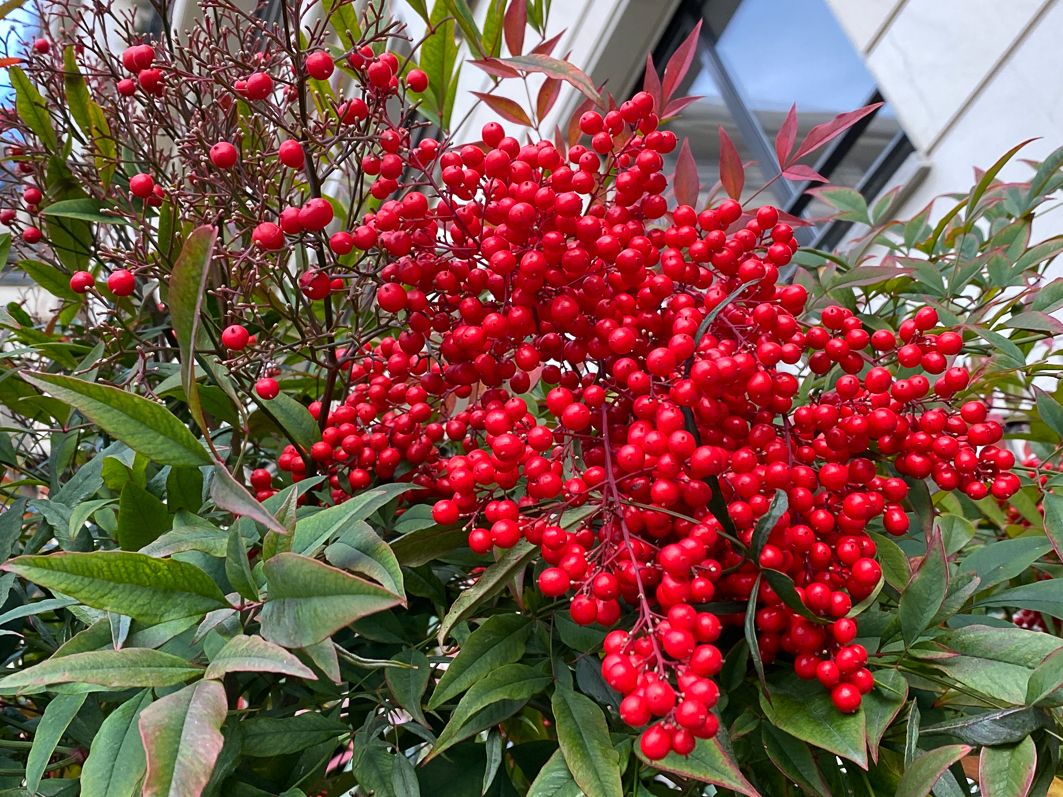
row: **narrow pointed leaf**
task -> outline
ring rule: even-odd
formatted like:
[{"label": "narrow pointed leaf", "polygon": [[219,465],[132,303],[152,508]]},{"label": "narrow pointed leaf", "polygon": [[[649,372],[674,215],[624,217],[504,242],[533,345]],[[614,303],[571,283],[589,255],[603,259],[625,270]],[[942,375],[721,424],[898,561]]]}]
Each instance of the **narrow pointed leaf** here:
[{"label": "narrow pointed leaf", "polygon": [[44,686],[63,683],[85,683],[108,687],[164,687],[179,684],[201,675],[204,670],[193,666],[185,659],[155,650],[129,647],[118,651],[112,650],[89,651],[51,659],[0,680],[0,689],[6,692],[31,686]]},{"label": "narrow pointed leaf", "polygon": [[406,649],[395,655],[393,659],[405,664],[412,665],[412,669],[400,668],[388,668],[385,673],[385,679],[397,702],[419,723],[428,728],[428,724],[421,707],[421,700],[431,675],[430,663],[424,653],[415,649]]},{"label": "narrow pointed leaf", "polygon": [[562,686],[558,684],[551,701],[557,727],[558,741],[566,763],[576,782],[588,797],[621,797],[623,791],[618,767],[619,757],[611,742],[605,716],[600,707],[589,698]]},{"label": "narrow pointed leaf", "polygon": [[1028,737],[1014,745],[983,747],[979,761],[979,774],[978,781],[982,797],[1025,797],[1029,793],[1037,766],[1036,745],[1032,737]]},{"label": "narrow pointed leaf", "polygon": [[88,606],[125,615],[149,624],[156,624],[179,618],[198,616],[229,606],[220,589],[205,572],[192,564],[170,559],[158,559],[138,553],[114,551],[98,551],[89,553],[62,553],[19,557],[4,564],[2,569],[15,573],[43,587],[56,590],[75,598]]},{"label": "narrow pointed leaf", "polygon": [[527,25],[527,0],[510,0],[504,16],[504,32],[506,45],[511,55],[518,56],[522,54],[525,32]]},{"label": "narrow pointed leaf", "polygon": [[143,789],[143,797],[200,797],[209,780],[224,741],[220,728],[226,717],[227,704],[224,686],[216,681],[204,680],[157,700],[140,712],[139,725],[147,759],[147,769]]},{"label": "narrow pointed leaf", "polygon": [[719,126],[720,146],[720,157],[719,168],[721,184],[730,198],[738,200],[741,195],[745,178],[744,169],[741,158],[734,145],[722,126]]},{"label": "narrow pointed leaf", "polygon": [[778,163],[781,168],[785,169],[788,164],[788,159],[796,142],[798,124],[796,110],[796,104],[793,104],[778,132],[775,139],[775,150]]},{"label": "narrow pointed leaf", "polygon": [[434,689],[429,705],[429,709],[436,709],[486,676],[498,667],[518,661],[523,656],[532,628],[530,620],[522,615],[503,614],[490,617],[466,639],[460,648],[458,655],[449,664],[442,677]]},{"label": "narrow pointed leaf", "polygon": [[700,19],[694,29],[675,51],[665,68],[662,84],[663,103],[667,103],[678,89],[687,73],[692,63],[697,50],[699,36],[702,23]]},{"label": "narrow pointed leaf", "polygon": [[504,119],[513,123],[531,127],[532,123],[524,109],[514,100],[505,97],[473,91],[469,92],[481,100]]},{"label": "narrow pointed leaf", "polygon": [[27,760],[26,769],[26,788],[32,794],[37,791],[46,768],[55,748],[85,701],[87,693],[79,694],[60,694],[49,702],[38,724]]},{"label": "narrow pointed leaf", "polygon": [[441,644],[456,624],[474,615],[480,605],[502,592],[513,577],[524,569],[538,553],[538,549],[525,540],[521,540],[516,546],[505,551],[496,562],[483,572],[472,587],[463,591],[459,597],[455,600],[440,626],[437,637]]},{"label": "narrow pointed leaf", "polygon": [[107,716],[93,740],[90,753],[83,766],[81,777],[81,785],[83,797],[133,797],[146,771],[146,758],[138,724],[140,714],[151,701],[151,692],[145,690],[124,703]]},{"label": "narrow pointed leaf", "polygon": [[112,387],[58,374],[37,373],[23,374],[27,381],[73,407],[106,432],[159,464],[177,466],[198,466],[211,463],[207,452],[187,427],[163,406],[140,396]]},{"label": "narrow pointed leaf", "polygon": [[305,647],[323,641],[340,629],[361,618],[403,603],[400,597],[374,584],[312,559],[294,553],[280,553],[264,564],[268,587],[268,597],[260,616],[263,637],[286,647]]},{"label": "narrow pointed leaf", "polygon": [[966,745],[948,745],[931,750],[918,756],[904,772],[897,789],[898,797],[926,797],[949,767],[970,752],[971,748]]},{"label": "narrow pointed leaf", "polygon": [[218,507],[228,511],[239,517],[248,517],[277,534],[286,535],[287,531],[243,485],[239,483],[221,462],[215,462],[214,472],[210,490],[211,498]]},{"label": "narrow pointed leaf", "polygon": [[690,755],[683,757],[671,751],[664,759],[657,761],[649,761],[642,752],[638,743],[634,747],[635,754],[645,763],[660,770],[725,788],[748,797],[761,797],[756,790],[741,773],[738,766],[723,749],[718,739],[708,740],[699,739]]},{"label": "narrow pointed leaf", "polygon": [[692,207],[696,206],[700,189],[700,185],[696,163],[692,154],[688,139],[684,139],[677,158],[676,167],[673,180],[673,189],[676,200],[681,205],[686,205]]},{"label": "narrow pointed leaf", "polygon": [[556,79],[564,80],[574,87],[595,104],[601,105],[602,100],[590,77],[569,62],[546,55],[533,53],[523,56],[517,56],[499,60],[503,63],[524,72],[534,72],[543,74]]},{"label": "narrow pointed leaf", "polygon": [[292,654],[280,647],[258,636],[239,635],[229,640],[213,659],[207,669],[204,678],[221,680],[225,674],[232,672],[269,672],[301,678],[316,680],[315,674]]},{"label": "narrow pointed leaf", "polygon": [[189,408],[204,434],[209,432],[202,410],[195,373],[195,360],[194,351],[202,305],[206,292],[209,269],[218,230],[209,224],[197,228],[187,237],[173,269],[170,279],[168,299],[174,331],[178,341],[182,383]]}]

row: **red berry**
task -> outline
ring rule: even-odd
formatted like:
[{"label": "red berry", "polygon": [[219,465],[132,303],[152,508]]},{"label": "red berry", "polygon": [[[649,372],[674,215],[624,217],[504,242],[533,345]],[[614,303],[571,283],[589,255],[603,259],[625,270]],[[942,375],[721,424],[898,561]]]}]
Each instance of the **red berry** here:
[{"label": "red berry", "polygon": [[130,192],[139,199],[146,199],[154,194],[155,183],[151,175],[145,174],[137,174],[130,178]]},{"label": "red berry", "polygon": [[231,325],[223,330],[221,338],[224,346],[232,351],[242,351],[248,344],[250,336],[245,327],[238,325]]},{"label": "red berry", "polygon": [[107,280],[107,287],[115,296],[122,297],[129,296],[134,292],[135,286],[135,279],[132,273],[127,270],[119,269],[112,272]]},{"label": "red berry", "polygon": [[88,289],[94,286],[95,282],[93,275],[85,271],[78,271],[70,278],[70,287],[75,293],[82,294],[86,293]]},{"label": "red berry", "polygon": [[305,60],[305,67],[310,76],[318,80],[326,80],[333,74],[334,68],[334,63],[331,56],[327,52],[319,51],[307,56]]},{"label": "red berry", "polygon": [[257,381],[255,387],[256,392],[263,400],[271,400],[275,398],[279,395],[279,386],[276,380],[268,377]]},{"label": "red berry", "polygon": [[841,713],[852,714],[859,710],[861,703],[861,692],[854,686],[847,683],[840,683],[831,690],[831,698],[834,705]]},{"label": "red berry", "polygon": [[245,91],[248,98],[252,100],[264,100],[273,92],[274,82],[271,76],[267,73],[261,73],[257,72],[252,74],[247,78]]},{"label": "red berry", "polygon": [[236,164],[238,157],[238,153],[235,147],[229,142],[219,142],[212,146],[209,153],[212,162],[217,168],[229,170]]},{"label": "red berry", "polygon": [[429,79],[426,73],[419,69],[414,69],[408,73],[406,79],[407,87],[412,91],[416,93],[422,93],[427,90],[429,83]]},{"label": "red berry", "polygon": [[274,251],[282,249],[284,245],[284,234],[280,227],[271,222],[261,222],[254,230],[252,234],[252,241],[260,247],[267,250]]},{"label": "red berry", "polygon": [[286,167],[294,169],[301,169],[305,164],[305,154],[302,145],[294,140],[290,139],[281,143],[278,152],[278,156],[280,160]]}]

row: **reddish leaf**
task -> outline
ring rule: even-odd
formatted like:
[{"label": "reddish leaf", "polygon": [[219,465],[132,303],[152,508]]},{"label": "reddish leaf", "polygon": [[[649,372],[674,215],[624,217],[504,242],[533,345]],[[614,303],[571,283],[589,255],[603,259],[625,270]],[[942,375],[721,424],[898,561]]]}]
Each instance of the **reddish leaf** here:
[{"label": "reddish leaf", "polygon": [[675,173],[673,179],[673,189],[676,200],[679,204],[694,207],[697,202],[700,186],[696,163],[690,149],[688,139],[685,138],[678,154]]},{"label": "reddish leaf", "polygon": [[527,11],[526,0],[511,0],[505,13],[504,20],[504,34],[507,47],[510,53],[515,56],[520,56],[523,47],[525,31],[527,24]]},{"label": "reddish leaf", "polygon": [[539,73],[568,82],[596,104],[601,104],[601,99],[590,77],[570,63],[566,61],[549,56],[532,53],[528,55],[502,59],[503,63],[522,71]]},{"label": "reddish leaf", "polygon": [[474,60],[470,59],[469,62],[489,74],[501,78],[516,78],[520,77],[520,73],[516,70],[506,65],[497,59],[490,58],[479,60]]},{"label": "reddish leaf", "polygon": [[661,83],[652,58],[652,54],[648,54],[645,72],[643,90],[651,95],[654,100],[654,111],[658,112],[664,107]]},{"label": "reddish leaf", "polygon": [[568,144],[566,145],[564,136],[559,126],[555,124],[555,148],[560,152],[566,152]]},{"label": "reddish leaf", "polygon": [[671,100],[666,106],[662,119],[668,119],[677,115],[687,107],[703,97],[699,96],[688,96]]},{"label": "reddish leaf", "polygon": [[723,128],[719,125],[720,145],[720,160],[719,169],[721,182],[729,197],[736,200],[740,198],[744,183],[744,168],[739,153]]},{"label": "reddish leaf", "polygon": [[565,29],[550,39],[543,42],[534,48],[531,52],[533,54],[550,55],[562,36],[565,32]]},{"label": "reddish leaf", "polygon": [[670,59],[665,69],[662,88],[663,98],[666,104],[682,81],[688,71],[696,52],[702,22],[699,21],[692,32],[677,49]]},{"label": "reddish leaf", "polygon": [[797,181],[803,181],[807,180],[827,183],[828,179],[818,173],[810,167],[802,164],[795,164],[785,168],[782,172],[782,176],[788,180]]},{"label": "reddish leaf", "polygon": [[0,68],[4,68],[12,66],[19,63],[24,59],[18,58],[12,58],[0,58]]},{"label": "reddish leaf", "polygon": [[619,110],[619,105],[611,93],[607,93],[606,98],[606,106],[609,111]]},{"label": "reddish leaf", "polygon": [[791,108],[783,124],[778,131],[775,141],[775,149],[779,165],[782,169],[787,165],[789,156],[793,149],[795,143],[798,126],[796,111],[796,103]]},{"label": "reddish leaf", "polygon": [[782,209],[778,209],[779,218],[780,222],[783,222],[794,228],[799,227],[806,227],[813,226],[811,222],[805,219],[793,215],[787,212]]},{"label": "reddish leaf", "polygon": [[527,126],[532,126],[531,120],[521,106],[511,99],[480,92],[470,92],[484,102],[493,110],[508,121]]},{"label": "reddish leaf", "polygon": [[537,95],[536,109],[537,117],[540,123],[550,111],[558,98],[560,93],[561,81],[551,78],[546,78]]},{"label": "reddish leaf", "polygon": [[[580,117],[585,113],[593,108],[595,103],[588,98],[574,111],[569,121],[567,132],[568,146],[572,146],[579,140],[582,135],[579,125]],[[564,151],[563,147],[558,150]]]},{"label": "reddish leaf", "polygon": [[876,103],[851,112],[844,113],[837,116],[829,122],[817,126],[811,129],[790,162],[796,161],[805,155],[819,148],[851,127],[861,119],[880,108],[884,103]]}]

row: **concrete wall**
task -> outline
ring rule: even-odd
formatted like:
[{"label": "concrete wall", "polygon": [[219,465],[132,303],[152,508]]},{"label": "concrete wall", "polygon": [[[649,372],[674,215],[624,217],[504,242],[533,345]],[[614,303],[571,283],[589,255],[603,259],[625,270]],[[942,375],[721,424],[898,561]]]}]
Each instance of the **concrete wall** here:
[{"label": "concrete wall", "polygon": [[[1001,179],[1028,179],[1032,172],[1019,159],[1039,160],[1063,144],[1063,53],[1057,41],[1063,28],[1063,2],[1052,0],[826,0],[856,48],[860,52],[903,125],[930,170],[898,213],[909,216],[943,193],[965,191],[975,182],[974,168],[986,169],[1010,148],[1027,139],[1035,138],[1001,174]],[[1063,231],[1063,213],[1044,218],[1037,231],[1042,237]],[[947,210],[947,203],[940,203],[937,216]]]}]

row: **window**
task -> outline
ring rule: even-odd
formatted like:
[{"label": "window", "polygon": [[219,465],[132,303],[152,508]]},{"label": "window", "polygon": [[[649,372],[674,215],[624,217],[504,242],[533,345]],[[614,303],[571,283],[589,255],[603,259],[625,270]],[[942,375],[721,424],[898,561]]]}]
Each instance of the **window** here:
[{"label": "window", "polygon": [[[793,102],[798,106],[798,143],[809,129],[844,112],[883,100],[873,79],[823,0],[684,0],[653,54],[658,70],[701,20],[702,26],[695,59],[678,93],[702,96],[667,125],[680,139],[687,137],[703,183],[710,185],[719,178],[719,143],[716,126],[723,126],[745,162],[756,161],[747,171],[748,194],[780,173],[773,141]],[[853,187],[869,200],[884,189],[890,177],[914,149],[889,105],[884,105],[828,144],[802,161],[835,184]],[[771,201],[791,213],[811,220],[828,215],[829,209],[804,191],[818,183],[795,183],[779,179],[767,190]],[[838,221],[799,231],[804,243],[829,249],[840,241],[851,224]]]}]

